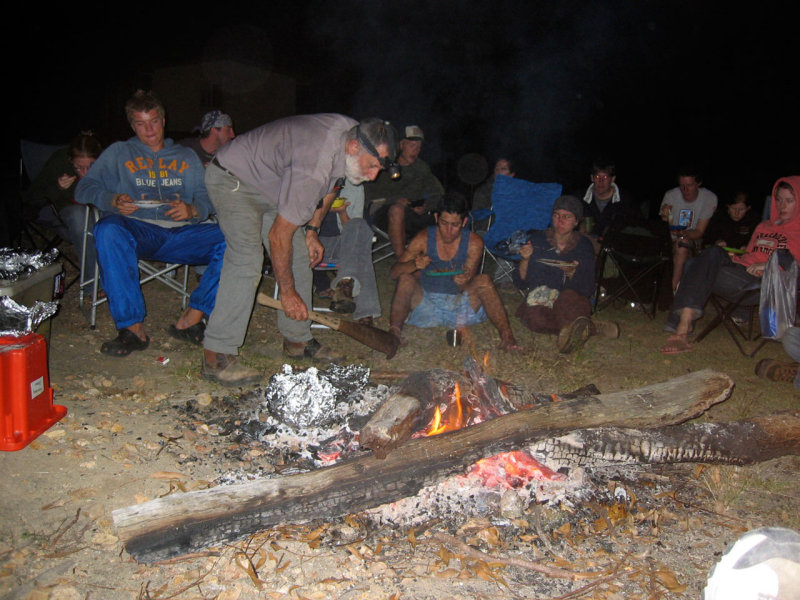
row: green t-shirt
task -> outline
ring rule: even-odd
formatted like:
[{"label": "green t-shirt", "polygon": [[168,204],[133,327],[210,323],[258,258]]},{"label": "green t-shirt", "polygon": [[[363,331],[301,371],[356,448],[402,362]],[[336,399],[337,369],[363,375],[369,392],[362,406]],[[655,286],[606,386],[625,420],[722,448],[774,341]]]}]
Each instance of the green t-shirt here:
[{"label": "green t-shirt", "polygon": [[390,202],[402,198],[406,198],[412,201],[424,199],[429,208],[433,209],[444,192],[443,186],[435,176],[428,165],[423,160],[418,158],[411,165],[402,167],[402,176],[394,181],[385,170],[381,172],[374,182],[363,183],[366,202],[381,198],[387,198]]}]

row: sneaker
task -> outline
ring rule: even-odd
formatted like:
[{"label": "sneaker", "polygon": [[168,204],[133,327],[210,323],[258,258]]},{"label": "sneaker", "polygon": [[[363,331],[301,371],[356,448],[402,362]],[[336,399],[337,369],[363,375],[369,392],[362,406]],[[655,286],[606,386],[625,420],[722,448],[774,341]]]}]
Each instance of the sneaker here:
[{"label": "sneaker", "polygon": [[308,359],[322,363],[342,363],[345,359],[345,354],[337,352],[328,347],[322,346],[317,340],[313,338],[307,342],[291,342],[284,338],[283,347],[283,351],[286,356],[290,358],[301,359]]},{"label": "sneaker", "polygon": [[773,381],[786,382],[793,383],[797,376],[800,364],[794,362],[788,363],[782,362],[772,359],[762,359],[757,364],[755,368],[755,374],[763,378]]},{"label": "sneaker", "polygon": [[337,313],[344,314],[350,314],[354,312],[356,307],[353,297],[353,289],[354,283],[351,278],[344,278],[338,282],[334,293],[333,300],[330,305],[330,310]]},{"label": "sneaker", "polygon": [[582,346],[589,338],[592,323],[588,317],[579,317],[569,325],[562,328],[558,335],[557,343],[559,352],[566,354],[574,352]]},{"label": "sneaker", "polygon": [[256,382],[260,380],[261,376],[260,372],[255,369],[242,365],[234,355],[215,353],[215,362],[209,362],[204,355],[202,373],[203,378],[228,386],[238,386]]}]

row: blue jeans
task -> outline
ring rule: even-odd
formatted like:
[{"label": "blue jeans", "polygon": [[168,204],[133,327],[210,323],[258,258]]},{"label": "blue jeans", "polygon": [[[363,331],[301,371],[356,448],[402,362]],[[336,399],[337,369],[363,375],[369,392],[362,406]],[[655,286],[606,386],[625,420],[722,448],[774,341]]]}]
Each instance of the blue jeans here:
[{"label": "blue jeans", "polygon": [[[692,258],[687,262],[667,320],[668,326],[677,327],[682,309],[691,308],[697,312],[697,319],[703,314],[705,305],[712,293],[733,299],[746,288],[760,282],[760,278],[747,273],[746,267],[732,262],[726,251],[719,247],[713,246],[706,249],[698,256]],[[746,300],[748,304],[751,300],[758,302],[760,292],[757,288]]]},{"label": "blue jeans", "polygon": [[225,248],[225,239],[218,225],[212,224],[191,224],[172,228],[168,228],[120,215],[109,215],[99,220],[94,229],[95,242],[101,271],[101,281],[108,298],[110,312],[118,329],[122,329],[143,321],[146,314],[145,304],[139,281],[138,259],[152,260],[168,263],[196,265],[207,264],[199,285],[192,293],[189,300],[189,306],[209,315],[214,307]]}]

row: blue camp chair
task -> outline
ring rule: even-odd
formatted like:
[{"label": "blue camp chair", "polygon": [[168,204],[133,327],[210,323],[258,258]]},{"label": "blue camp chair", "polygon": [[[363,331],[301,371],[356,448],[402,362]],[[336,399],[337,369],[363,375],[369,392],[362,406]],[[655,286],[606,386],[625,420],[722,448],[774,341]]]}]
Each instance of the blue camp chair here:
[{"label": "blue camp chair", "polygon": [[[562,192],[562,185],[557,183],[537,183],[503,175],[497,175],[492,190],[492,206],[489,210],[489,225],[484,237],[484,264],[487,257],[494,261],[497,266],[494,281],[510,276],[515,264],[521,259],[518,252],[508,251],[507,241],[516,231],[542,230],[548,227],[551,221],[553,205]],[[486,219],[485,208],[482,213],[470,215],[473,220]]]}]

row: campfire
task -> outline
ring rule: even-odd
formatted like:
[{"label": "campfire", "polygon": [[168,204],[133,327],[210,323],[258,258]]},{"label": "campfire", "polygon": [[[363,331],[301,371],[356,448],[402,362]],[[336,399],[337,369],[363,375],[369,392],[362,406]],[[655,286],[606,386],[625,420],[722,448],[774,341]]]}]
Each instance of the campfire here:
[{"label": "campfire", "polygon": [[[398,386],[370,385],[368,368],[352,365],[331,365],[326,371],[313,367],[297,371],[287,364],[272,378],[265,389],[254,392],[258,400],[241,429],[272,453],[279,452],[280,474],[297,473],[329,466],[363,455],[369,450],[387,451],[377,440],[384,436],[400,436],[392,443],[399,444],[403,440],[437,436],[474,426],[525,407],[558,401],[558,396],[528,394],[508,383],[496,381],[486,373],[483,365],[470,358],[465,361],[463,372],[436,370],[414,374]],[[420,491],[417,495],[377,507],[366,514],[377,522],[408,525],[443,516],[499,513],[501,501],[518,512],[531,502],[554,503],[569,501],[568,497],[586,488],[583,470],[557,472],[536,459],[533,448],[521,448],[476,461],[461,473]],[[229,484],[246,480],[251,476],[241,473],[226,473],[219,482]],[[398,420],[405,421],[401,431],[388,432]],[[420,403],[414,408],[402,401],[412,397]],[[511,502],[508,492],[518,496]]]},{"label": "campfire", "polygon": [[[705,370],[633,390],[602,394],[591,387],[568,394],[535,393],[492,378],[473,360],[468,360],[461,371],[433,370],[408,374],[397,386],[371,385],[369,370],[358,366],[332,367],[327,371],[311,369],[295,372],[287,365],[266,387],[228,404],[238,412],[229,433],[266,449],[255,462],[263,464],[264,470],[254,477],[233,475],[212,488],[161,497],[113,512],[114,523],[128,550],[137,560],[154,561],[233,540],[284,523],[302,523],[354,515],[391,526],[424,524],[444,518],[451,522],[478,515],[515,521],[531,506],[552,502],[577,508],[603,487],[593,485],[592,469],[599,464],[603,475],[609,476],[608,465],[677,462],[739,462],[767,456],[775,450],[764,441],[794,429],[800,417],[716,424],[682,424],[728,396],[733,386],[729,376]],[[754,447],[742,448],[741,439],[753,440]],[[245,415],[242,406],[252,407]]]}]

